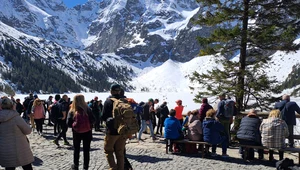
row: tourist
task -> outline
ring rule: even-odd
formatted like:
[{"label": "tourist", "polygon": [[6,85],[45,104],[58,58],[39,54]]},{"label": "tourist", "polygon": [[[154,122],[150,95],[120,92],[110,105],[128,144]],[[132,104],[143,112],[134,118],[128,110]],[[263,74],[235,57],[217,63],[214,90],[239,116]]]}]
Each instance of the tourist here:
[{"label": "tourist", "polygon": [[190,117],[189,115],[188,128],[188,136],[189,140],[196,141],[202,141],[203,137],[202,139],[202,124],[200,120],[200,115],[198,110],[194,110],[193,112],[192,110]]},{"label": "tourist", "polygon": [[41,100],[38,98],[36,98],[33,103],[33,104],[32,108],[31,113],[34,119],[36,125],[36,129],[39,135],[43,135],[43,125],[45,117],[45,112],[44,107]]},{"label": "tourist", "polygon": [[[261,137],[259,129],[261,122],[260,118],[257,115],[257,111],[253,109],[251,109],[247,115],[241,120],[240,126],[237,132],[237,137],[239,141],[240,144],[244,145],[261,146]],[[247,158],[249,160],[253,160],[254,158],[254,150],[253,148],[249,148]],[[263,159],[263,151],[262,149],[258,149],[259,157],[259,159]],[[239,152],[242,156],[243,158],[244,148],[240,147],[240,151]]]},{"label": "tourist", "polygon": [[90,156],[90,146],[92,138],[92,126],[95,119],[92,112],[86,103],[83,95],[79,94],[80,95],[75,95],[72,103],[71,108],[68,114],[68,127],[72,127],[74,152],[72,169],[74,170],[78,170],[79,168],[80,146],[82,140],[83,142],[83,151],[84,155],[83,170],[87,170],[89,166]]},{"label": "tourist", "polygon": [[[260,128],[262,139],[262,145],[268,148],[274,148],[278,149],[285,148],[285,138],[289,136],[288,126],[287,125],[285,121],[280,118],[280,110],[273,110],[269,113],[269,117],[262,122]],[[269,160],[273,160],[274,159],[273,155],[274,151],[270,149],[269,154]],[[284,155],[284,151],[279,151],[279,159],[282,160]]]},{"label": "tourist", "polygon": [[[170,117],[166,118],[164,124],[165,129],[164,130],[164,135],[165,139],[170,139],[171,142],[170,145],[169,151],[171,152],[173,151],[172,148],[173,145],[172,140],[184,139],[183,138],[183,134],[181,133],[182,127],[179,120],[175,118],[176,112],[174,109],[171,109],[169,113]],[[177,146],[175,151],[178,152],[179,150],[179,148]]]},{"label": "tourist", "polygon": [[224,157],[228,157],[227,153],[228,141],[224,126],[218,121],[215,119],[216,111],[212,109],[211,109],[206,112],[206,117],[203,122],[203,139],[204,141],[209,143],[212,144],[212,151],[211,156],[216,156],[216,146],[219,144],[221,144],[222,148],[222,156]]},{"label": "tourist", "polygon": [[6,170],[13,170],[17,167],[21,166],[25,170],[33,170],[31,163],[35,160],[34,159],[32,152],[30,148],[29,142],[26,136],[31,133],[31,129],[29,125],[22,119],[17,111],[13,110],[14,105],[13,101],[8,98],[0,99],[0,103],[2,110],[0,110],[0,166],[5,167]]}]

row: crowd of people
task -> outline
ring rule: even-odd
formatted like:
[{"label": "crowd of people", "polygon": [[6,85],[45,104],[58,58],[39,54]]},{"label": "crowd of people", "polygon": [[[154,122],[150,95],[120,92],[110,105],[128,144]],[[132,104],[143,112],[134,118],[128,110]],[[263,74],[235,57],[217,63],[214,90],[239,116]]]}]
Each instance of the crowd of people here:
[{"label": "crowd of people", "polygon": [[[225,94],[220,94],[219,97],[220,101],[216,111],[208,104],[206,98],[203,99],[201,108],[199,110],[189,111],[183,124],[180,123],[181,119],[175,117],[177,111],[173,110],[170,111],[170,117],[165,120],[165,138],[172,140],[176,140],[186,138],[193,141],[204,141],[212,144],[212,149],[211,156],[216,156],[216,146],[219,145],[222,147],[222,156],[228,157],[227,149],[231,143],[230,125],[233,121],[233,117],[236,113],[236,109],[233,100],[225,97]],[[248,116],[243,117],[241,121],[236,135],[239,143],[243,145],[265,146],[265,147],[270,148],[281,149],[286,147],[285,141],[287,137],[289,142],[288,147],[294,147],[293,129],[296,124],[296,120],[295,113],[300,114],[300,107],[294,102],[290,101],[290,95],[283,95],[282,101],[275,104],[275,108],[270,111],[268,118],[262,120],[259,118],[255,109],[251,109],[247,115]],[[251,147],[246,158],[250,160],[254,159],[254,151]],[[264,159],[263,150],[258,149],[259,159]],[[269,157],[270,161],[274,159],[273,155],[274,151],[270,149]],[[240,147],[239,152],[242,158],[244,157],[244,148]],[[282,160],[284,156],[282,151],[279,151],[279,159]],[[174,146],[176,152],[182,148]],[[169,151],[174,152],[172,146]],[[182,131],[178,130],[182,127]]]},{"label": "crowd of people", "polygon": [[[234,101],[223,94],[218,95],[220,100],[216,110],[209,104],[207,98],[203,98],[200,109],[188,111],[185,117],[182,115],[184,108],[180,99],[176,101],[177,106],[173,109],[169,109],[165,100],[160,106],[159,100],[150,98],[147,102],[141,102],[137,103],[134,99],[126,97],[122,88],[117,84],[113,84],[110,89],[111,95],[107,97],[104,103],[96,97],[93,100],[86,102],[84,96],[80,94],[74,96],[72,101],[65,95],[59,95],[51,96],[46,100],[39,99],[37,95],[30,94],[25,98],[22,104],[19,99],[4,97],[0,98],[0,165],[8,170],[15,169],[15,167],[22,166],[24,170],[31,170],[34,159],[26,136],[35,130],[37,134],[43,136],[43,123],[54,128],[53,134],[56,138],[52,141],[55,145],[60,146],[59,141],[63,138],[64,145],[72,145],[67,141],[66,134],[68,128],[72,128],[74,154],[71,168],[75,170],[79,168],[79,159],[81,140],[83,144],[83,168],[88,170],[90,157],[90,146],[92,139],[92,128],[96,131],[105,133],[104,144],[104,149],[110,170],[122,170],[127,169],[125,156],[126,152],[125,146],[127,138],[132,138],[131,134],[123,133],[120,126],[116,126],[116,110],[121,111],[115,107],[122,107],[118,103],[129,103],[138,126],[136,138],[140,142],[145,142],[142,136],[148,126],[153,141],[157,140],[157,137],[163,137],[171,141],[170,152],[184,152],[184,146],[172,144],[172,140],[184,139],[185,138],[194,141],[204,141],[212,144],[211,156],[217,156],[216,149],[219,144],[222,149],[222,156],[228,158],[227,149],[231,143],[230,127],[233,121],[233,117],[237,114]],[[293,147],[294,143],[293,134],[293,127],[296,123],[295,111],[300,114],[300,108],[295,102],[291,102],[289,95],[284,95],[281,102],[276,103],[274,110],[271,111],[268,118],[263,120],[259,118],[255,109],[251,109],[248,114],[241,121],[237,134],[237,138],[240,144],[264,146],[270,148],[282,148],[286,147],[285,142],[287,136],[289,140],[289,147]],[[247,158],[254,159],[254,150],[249,150]],[[258,150],[259,155],[259,159],[263,159],[263,150]],[[240,147],[239,153],[243,156],[244,148]],[[47,111],[49,116],[48,122],[45,121]],[[283,152],[279,152],[280,159],[283,159]],[[270,156],[273,160],[273,153],[270,149]],[[100,130],[105,127],[106,131]]]}]

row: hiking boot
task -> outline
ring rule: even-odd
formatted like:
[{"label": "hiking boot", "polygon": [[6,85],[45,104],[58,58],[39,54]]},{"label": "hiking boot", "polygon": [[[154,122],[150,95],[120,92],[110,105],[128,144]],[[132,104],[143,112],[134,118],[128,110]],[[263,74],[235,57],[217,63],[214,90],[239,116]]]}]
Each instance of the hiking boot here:
[{"label": "hiking boot", "polygon": [[64,141],[64,145],[66,145],[70,146],[70,143],[68,141]]},{"label": "hiking boot", "polygon": [[138,139],[138,143],[142,142],[146,142],[142,139]]},{"label": "hiking boot", "polygon": [[259,160],[263,160],[264,159],[264,155],[259,155]]},{"label": "hiking boot", "polygon": [[57,140],[53,140],[53,143],[58,146],[59,146],[59,144]]},{"label": "hiking boot", "polygon": [[228,158],[230,156],[228,154],[224,153],[222,155],[223,158]]},{"label": "hiking boot", "polygon": [[215,157],[218,155],[214,152],[213,151],[210,155],[210,156]]},{"label": "hiking boot", "polygon": [[72,170],[79,170],[78,166],[74,164],[72,164],[71,167]]}]

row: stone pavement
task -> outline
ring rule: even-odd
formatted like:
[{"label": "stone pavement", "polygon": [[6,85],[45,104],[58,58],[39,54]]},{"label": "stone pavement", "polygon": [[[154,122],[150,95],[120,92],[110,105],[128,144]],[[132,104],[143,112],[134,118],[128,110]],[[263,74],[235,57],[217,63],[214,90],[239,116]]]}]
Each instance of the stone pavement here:
[{"label": "stone pavement", "polygon": [[[139,143],[133,140],[128,143],[126,147],[127,149],[127,156],[132,165],[134,170],[152,170],[156,169],[161,170],[161,169],[168,170],[196,170],[201,169],[212,170],[216,169],[221,170],[237,170],[244,169],[242,170],[267,169],[275,169],[275,162],[263,161],[259,161],[247,162],[239,158],[238,149],[236,148],[227,150],[230,158],[223,158],[220,156],[202,159],[200,155],[185,155],[165,154],[165,145],[162,139],[155,142],[153,142],[149,139],[149,135],[143,134],[142,138],[147,138],[144,143]],[[54,138],[53,135],[53,127],[44,126],[44,131],[45,133],[43,137],[33,133],[28,136],[35,158],[33,165],[35,170],[69,170],[73,161],[73,153],[72,146],[63,146],[63,140],[60,141],[61,147],[57,148],[52,142]],[[103,144],[104,134],[101,132],[93,132],[93,140],[91,144],[90,161],[90,170],[101,170],[108,169],[108,165],[104,155]],[[69,142],[72,143],[71,129],[69,129],[67,134]],[[82,167],[82,162],[83,154],[81,151],[80,160],[80,170]],[[293,158],[296,163],[298,158],[293,155],[289,155],[289,157]],[[217,152],[220,154],[222,148],[217,148]],[[19,170],[22,168],[16,168]],[[275,158],[279,158],[275,156]]]}]

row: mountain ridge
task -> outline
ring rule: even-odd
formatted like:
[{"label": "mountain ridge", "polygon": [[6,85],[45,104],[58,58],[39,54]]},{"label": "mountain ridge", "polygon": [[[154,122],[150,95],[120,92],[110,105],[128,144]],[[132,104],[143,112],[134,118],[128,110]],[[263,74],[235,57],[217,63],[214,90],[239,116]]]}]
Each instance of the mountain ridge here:
[{"label": "mountain ridge", "polygon": [[[67,8],[61,0],[56,1],[52,0],[7,0],[0,8],[0,47],[4,50],[5,43],[20,48],[21,53],[32,54],[27,60],[38,60],[51,70],[58,69],[62,71],[81,87],[81,91],[107,91],[112,82],[120,83],[128,91],[189,91],[188,75],[195,71],[206,71],[216,66],[213,56],[197,57],[200,47],[196,39],[198,35],[208,35],[212,28],[206,28],[193,25],[190,19],[201,15],[201,10],[196,2],[192,0],[167,0],[163,1],[155,0],[104,0],[100,2],[90,0],[85,4]],[[7,68],[11,71],[16,69],[8,57],[0,53],[2,68]],[[12,82],[4,78],[3,82],[11,86],[17,91],[24,92],[41,90],[39,89],[19,89],[15,86],[19,82]],[[294,62],[287,66],[281,66],[286,68],[282,77],[291,72],[291,67],[300,61],[292,56]],[[269,69],[270,75],[276,75],[276,69]],[[277,60],[281,57],[274,55]],[[299,57],[299,51],[295,54]],[[13,57],[25,57],[21,55]],[[289,63],[290,59],[284,62]],[[3,70],[1,73],[3,78]],[[50,92],[46,90],[42,92]]]}]

